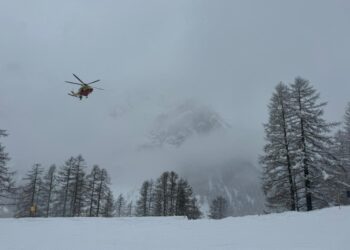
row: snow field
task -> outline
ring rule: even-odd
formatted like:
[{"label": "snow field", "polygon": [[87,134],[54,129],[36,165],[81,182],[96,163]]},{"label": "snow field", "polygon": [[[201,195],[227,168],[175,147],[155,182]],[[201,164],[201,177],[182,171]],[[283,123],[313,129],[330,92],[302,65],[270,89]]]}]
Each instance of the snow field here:
[{"label": "snow field", "polygon": [[178,249],[205,250],[209,249],[250,250],[343,250],[350,249],[350,207],[335,207],[307,213],[286,212],[288,213],[228,218],[221,220],[213,220],[205,219],[192,221],[181,217],[151,217],[129,218],[47,218],[0,219],[0,250],[7,250],[103,250],[121,250],[148,249],[153,250]]}]

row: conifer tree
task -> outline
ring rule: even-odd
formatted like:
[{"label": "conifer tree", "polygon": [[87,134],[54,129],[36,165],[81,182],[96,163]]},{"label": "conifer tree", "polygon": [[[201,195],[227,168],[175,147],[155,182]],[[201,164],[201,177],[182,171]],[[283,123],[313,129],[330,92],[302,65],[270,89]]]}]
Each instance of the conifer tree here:
[{"label": "conifer tree", "polygon": [[84,204],[85,179],[85,171],[84,169],[86,168],[85,161],[81,155],[79,155],[76,159],[74,166],[73,164],[72,173],[72,196],[71,205],[72,213],[71,211],[72,216],[81,216],[82,211]]},{"label": "conifer tree", "polygon": [[168,190],[169,172],[163,172],[160,177],[157,179],[156,188],[155,193],[156,191],[156,215],[167,216],[168,214],[168,204],[169,194]]},{"label": "conifer tree", "polygon": [[41,201],[41,197],[39,197],[40,191],[41,180],[41,176],[43,172],[43,170],[40,164],[34,164],[31,169],[23,180],[27,182],[24,186],[20,188],[18,201],[17,208],[17,216],[22,217],[30,217],[28,216],[35,217],[41,215],[43,211],[37,211],[41,204],[37,204]]},{"label": "conifer tree", "polygon": [[201,218],[202,214],[202,212],[200,210],[197,199],[196,197],[192,197],[190,200],[189,206],[187,214],[188,219],[197,219]]},{"label": "conifer tree", "polygon": [[51,215],[52,210],[53,202],[55,198],[54,196],[56,192],[57,188],[57,184],[56,167],[55,165],[51,165],[43,179],[41,191],[42,203],[42,209],[44,213],[45,216],[48,217]]},{"label": "conifer tree", "polygon": [[342,160],[342,165],[343,165],[346,171],[346,174],[348,178],[348,182],[350,182],[350,102],[349,102],[346,108],[346,111],[344,117],[344,124],[342,134],[343,137],[342,142],[342,146],[341,157],[343,161]]},{"label": "conifer tree", "polygon": [[210,213],[209,217],[213,219],[221,219],[226,217],[227,215],[228,207],[228,203],[226,199],[222,196],[217,196],[212,202],[210,208]]},{"label": "conifer tree", "polygon": [[338,182],[337,193],[333,195],[337,196],[337,204],[341,204],[346,205],[350,204],[350,200],[348,196],[348,192],[350,191],[350,103],[348,103],[344,117],[344,124],[342,129],[338,131],[335,135],[335,140],[334,153],[339,161],[339,164],[342,166],[343,170],[337,177]]},{"label": "conifer tree", "polygon": [[136,204],[136,215],[139,216],[149,216],[150,214],[149,205],[149,201],[151,194],[149,191],[150,191],[150,181],[144,181],[141,188],[140,192],[140,196]]},{"label": "conifer tree", "polygon": [[192,204],[191,204],[193,192],[192,193],[192,188],[188,183],[187,181],[181,178],[180,178],[177,185],[177,189],[176,206],[176,215],[184,216],[188,216]]},{"label": "conifer tree", "polygon": [[107,193],[106,199],[102,213],[102,216],[105,217],[113,217],[115,213],[115,206],[113,194],[111,190],[108,190]]},{"label": "conifer tree", "polygon": [[96,216],[97,198],[97,190],[100,178],[101,178],[101,170],[98,165],[94,165],[92,170],[90,174],[87,177],[87,187],[89,207],[88,208],[88,216]]},{"label": "conifer tree", "polygon": [[[8,155],[9,154],[5,152],[5,147],[3,146],[1,142],[0,143],[0,199],[9,201],[8,200],[13,198],[13,194],[15,193],[15,186],[13,178],[14,172],[11,172],[8,167],[7,164],[10,159]],[[6,131],[0,129],[0,139],[7,136]]]},{"label": "conifer tree", "polygon": [[140,192],[140,196],[137,202],[136,209],[136,216],[170,216],[174,215],[181,216],[186,216],[190,219],[197,219],[201,217],[201,213],[198,204],[197,200],[193,195],[192,189],[188,182],[182,178],[178,179],[178,174],[174,172],[164,172],[157,180],[155,186],[153,180],[145,181],[142,185]]},{"label": "conifer tree", "polygon": [[125,205],[126,207],[126,202],[122,194],[120,194],[117,199],[116,202],[116,216],[119,217],[123,217],[125,214],[126,209]]},{"label": "conifer tree", "polygon": [[169,199],[168,197],[169,202],[168,207],[168,215],[172,215],[171,216],[175,215],[176,209],[176,197],[178,174],[172,171],[171,171],[169,175],[168,191],[169,195],[168,193]]},{"label": "conifer tree", "polygon": [[148,207],[148,216],[154,215],[154,214],[155,200],[156,194],[154,186],[154,180],[150,179],[152,180],[149,180],[148,189]]},{"label": "conifer tree", "polygon": [[298,199],[296,183],[296,174],[293,168],[295,162],[294,160],[293,135],[291,127],[292,119],[291,97],[289,88],[284,83],[279,83],[276,87],[268,107],[269,109],[269,122],[264,125],[265,129],[265,136],[267,143],[264,148],[264,154],[261,158],[260,161],[263,167],[263,189],[266,196],[267,203],[267,207],[273,210],[281,211],[288,210],[298,210]]},{"label": "conifer tree", "polygon": [[338,124],[334,123],[327,123],[323,117],[325,102],[319,102],[319,95],[306,79],[298,77],[291,86],[292,127],[295,146],[298,149],[295,154],[295,160],[296,164],[294,168],[302,173],[299,177],[303,184],[303,189],[302,194],[304,201],[301,205],[308,211],[312,210],[316,208],[320,208],[331,205],[331,196],[326,197],[326,193],[330,191],[329,187],[334,178],[327,178],[334,175],[339,170],[336,158],[330,150],[333,146],[333,142],[330,133],[332,128]]},{"label": "conifer tree", "polygon": [[59,187],[58,194],[58,198],[56,202],[56,206],[58,207],[58,215],[65,217],[66,216],[71,216],[71,205],[70,201],[72,200],[72,194],[73,172],[73,168],[76,163],[76,159],[74,157],[70,157],[65,163],[60,170],[58,174],[58,181]]},{"label": "conifer tree", "polygon": [[97,201],[96,216],[98,217],[102,213],[102,209],[105,203],[108,192],[110,191],[109,186],[110,182],[110,178],[106,170],[105,169],[101,169],[101,170],[98,181],[97,186],[96,192],[97,196]]},{"label": "conifer tree", "polygon": [[125,215],[128,217],[134,216],[133,215],[133,201],[131,201],[127,203]]}]

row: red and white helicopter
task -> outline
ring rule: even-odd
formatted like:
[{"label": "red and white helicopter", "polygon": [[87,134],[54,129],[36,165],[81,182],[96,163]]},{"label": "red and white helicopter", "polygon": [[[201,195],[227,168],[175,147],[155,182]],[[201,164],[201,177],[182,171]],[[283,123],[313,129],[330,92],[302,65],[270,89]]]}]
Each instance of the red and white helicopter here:
[{"label": "red and white helicopter", "polygon": [[83,82],[77,75],[73,74],[73,75],[79,82],[79,83],[67,81],[64,81],[67,83],[79,85],[81,86],[77,92],[71,91],[71,92],[67,94],[74,97],[78,97],[81,101],[83,96],[88,97],[88,95],[92,93],[94,89],[103,90],[105,90],[101,88],[89,86],[92,84],[100,81],[101,80],[96,80],[92,82],[88,83]]}]

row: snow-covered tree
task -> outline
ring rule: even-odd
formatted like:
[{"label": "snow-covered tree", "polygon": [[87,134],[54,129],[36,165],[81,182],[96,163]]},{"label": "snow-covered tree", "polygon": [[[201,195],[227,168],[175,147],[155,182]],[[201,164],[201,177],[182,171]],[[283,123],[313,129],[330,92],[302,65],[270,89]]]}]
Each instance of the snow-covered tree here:
[{"label": "snow-covered tree", "polygon": [[125,216],[129,217],[133,216],[133,201],[131,201],[127,203],[125,212]]},{"label": "snow-covered tree", "polygon": [[34,164],[31,169],[23,180],[26,182],[19,190],[18,202],[17,207],[17,216],[22,217],[29,217],[27,216],[35,217],[41,215],[43,211],[39,211],[38,208],[41,207],[38,203],[42,201],[41,197],[39,196],[40,192],[41,181],[41,177],[43,170],[40,164]]},{"label": "snow-covered tree", "polygon": [[295,163],[293,151],[295,147],[293,149],[293,133],[291,124],[292,112],[290,91],[287,85],[280,83],[276,86],[269,105],[269,119],[268,123],[264,125],[265,129],[265,139],[267,142],[264,148],[264,154],[260,160],[263,167],[263,189],[266,196],[267,206],[269,209],[277,211],[292,210],[298,210],[298,205],[297,190],[295,176],[295,171],[293,167]]},{"label": "snow-covered tree", "polygon": [[57,188],[57,184],[56,167],[55,165],[51,165],[43,179],[40,191],[42,203],[42,207],[44,216],[48,217],[52,215],[53,201],[54,201]]},{"label": "snow-covered tree", "polygon": [[125,215],[126,209],[126,202],[124,197],[121,193],[116,200],[116,206],[115,204],[116,210],[116,216],[119,217],[123,217]]},{"label": "snow-covered tree", "polygon": [[177,183],[176,205],[176,208],[175,215],[186,216],[192,219],[196,219],[200,217],[200,211],[198,214],[199,208],[197,202],[197,201],[193,195],[192,187],[191,187],[185,179],[180,178]]},{"label": "snow-covered tree", "polygon": [[175,215],[176,209],[176,200],[177,186],[178,174],[172,171],[169,173],[168,188],[168,215],[172,216]]},{"label": "snow-covered tree", "polygon": [[111,190],[108,190],[105,203],[102,212],[102,216],[105,217],[113,217],[115,213],[115,207],[114,198],[113,194]]},{"label": "snow-covered tree", "polygon": [[84,202],[85,182],[85,171],[86,165],[85,161],[81,155],[80,154],[77,158],[76,156],[76,161],[72,169],[72,197],[71,204],[72,212],[72,216],[81,216],[82,210],[84,206]]},{"label": "snow-covered tree", "polygon": [[[14,172],[11,172],[8,167],[7,164],[10,159],[8,155],[9,154],[5,152],[5,147],[3,146],[1,142],[0,143],[0,200],[8,201],[8,200],[14,198],[12,197],[15,191],[13,178]],[[6,131],[0,129],[0,138],[3,137],[7,136]]]},{"label": "snow-covered tree", "polygon": [[227,217],[228,207],[228,203],[226,199],[222,196],[217,196],[212,202],[210,206],[210,212],[209,217],[213,219],[221,219]]},{"label": "snow-covered tree", "polygon": [[152,194],[150,189],[151,185],[150,187],[151,182],[149,181],[144,181],[140,190],[140,196],[136,204],[136,215],[139,216],[149,216],[151,213],[149,203],[150,197]]},{"label": "snow-covered tree", "polygon": [[61,168],[58,173],[58,181],[59,187],[57,200],[55,203],[57,211],[57,215],[65,217],[66,216],[71,216],[71,201],[73,196],[72,194],[73,172],[74,165],[76,164],[76,160],[74,157],[70,157]]},{"label": "snow-covered tree", "polygon": [[190,219],[195,219],[200,218],[201,214],[197,200],[193,195],[192,189],[188,182],[182,178],[178,179],[178,174],[174,172],[164,172],[157,180],[155,186],[153,180],[145,181],[142,185],[139,198],[136,205],[136,216],[168,216],[179,215],[186,216]]},{"label": "snow-covered tree", "polygon": [[350,181],[350,101],[347,106],[346,111],[344,117],[344,124],[343,129],[341,132],[342,139],[338,138],[342,145],[341,146],[341,151],[340,151],[342,163],[346,171],[346,174],[348,178],[348,181]]},{"label": "snow-covered tree", "polygon": [[106,197],[107,197],[110,190],[109,186],[110,184],[110,178],[107,171],[105,169],[101,169],[97,185],[96,193],[97,195],[97,200],[96,215],[97,217],[101,215],[102,213],[102,211],[106,201]]},{"label": "snow-covered tree", "polygon": [[318,208],[328,206],[332,204],[332,196],[327,196],[330,185],[339,170],[336,159],[331,153],[332,143],[332,138],[330,134],[331,130],[337,123],[327,123],[323,117],[325,102],[319,102],[319,95],[314,88],[310,84],[308,80],[298,77],[291,86],[291,92],[292,122],[291,127],[296,148],[295,159],[296,163],[294,167],[298,173],[303,172],[299,175],[299,179],[303,182],[303,191],[299,193],[304,200],[299,206],[308,211]]},{"label": "snow-covered tree", "polygon": [[157,179],[156,184],[155,191],[157,195],[156,196],[156,215],[160,216],[167,216],[168,214],[168,201],[169,197],[168,188],[169,172],[165,172],[161,174],[161,176]]},{"label": "snow-covered tree", "polygon": [[289,87],[283,84],[278,85],[269,105],[270,116],[269,121],[265,126],[265,130],[267,143],[264,148],[265,152],[261,159],[263,167],[263,187],[267,201],[267,206],[273,210],[282,211],[287,209],[292,210],[311,210],[337,204],[340,190],[344,190],[344,167],[340,155],[340,145],[344,145],[344,132],[339,132],[335,140],[331,133],[337,123],[329,123],[323,118],[325,102],[319,102],[319,94],[307,80],[298,77]]},{"label": "snow-covered tree", "polygon": [[339,160],[340,165],[342,166],[343,170],[337,178],[338,183],[338,187],[336,196],[338,197],[338,203],[346,205],[350,204],[350,200],[348,196],[348,191],[350,191],[350,103],[348,103],[345,114],[344,119],[344,124],[342,129],[338,131],[335,135],[335,142],[334,153]]},{"label": "snow-covered tree", "polygon": [[187,212],[187,215],[188,219],[197,219],[201,218],[202,214],[199,207],[198,200],[197,201],[196,197],[192,197],[190,200]]},{"label": "snow-covered tree", "polygon": [[87,199],[89,204],[88,207],[88,216],[96,216],[97,198],[97,190],[99,181],[101,177],[101,170],[98,165],[94,165],[90,174],[88,175],[87,176]]}]

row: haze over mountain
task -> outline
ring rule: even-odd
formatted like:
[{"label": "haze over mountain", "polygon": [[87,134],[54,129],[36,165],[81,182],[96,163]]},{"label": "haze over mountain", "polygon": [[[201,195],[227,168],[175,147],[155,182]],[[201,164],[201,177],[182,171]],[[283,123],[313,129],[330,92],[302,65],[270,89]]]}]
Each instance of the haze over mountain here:
[{"label": "haze over mountain", "polygon": [[155,120],[154,126],[150,134],[149,143],[142,146],[140,149],[151,154],[160,154],[161,150],[165,150],[173,157],[168,157],[174,161],[169,164],[175,166],[175,170],[188,179],[198,197],[204,211],[207,212],[209,204],[216,196],[221,195],[228,200],[230,208],[229,214],[234,215],[242,215],[258,213],[262,213],[263,209],[263,195],[261,191],[260,180],[260,173],[256,165],[254,167],[254,160],[250,161],[245,160],[233,146],[236,142],[231,127],[218,113],[206,106],[200,105],[192,101],[186,101],[166,112],[159,115]]},{"label": "haze over mountain", "polygon": [[[193,176],[190,172],[215,172],[218,168],[217,179],[232,166],[239,169],[243,166],[258,181],[254,168],[258,168],[257,159],[263,148],[264,137],[262,124],[268,120],[267,105],[274,87],[279,81],[290,82],[299,75],[309,80],[321,94],[321,100],[329,102],[325,110],[325,118],[330,121],[341,121],[350,92],[349,57],[350,36],[348,31],[350,3],[346,1],[296,1],[285,3],[274,1],[157,1],[87,1],[83,0],[51,2],[18,0],[4,2],[0,9],[0,27],[4,35],[0,41],[0,121],[0,129],[6,129],[9,135],[3,142],[11,158],[9,166],[18,172],[17,178],[21,179],[30,166],[38,162],[46,166],[54,163],[60,166],[70,157],[82,154],[88,165],[98,164],[109,171],[115,192],[125,192],[140,186],[143,180],[157,177],[163,170],[173,170]],[[80,102],[66,94],[76,87],[63,82],[72,78],[73,72],[86,81],[101,79],[97,86],[105,89]],[[210,177],[205,182],[198,191],[207,189]],[[194,106],[189,109],[185,100],[194,100]]]}]

